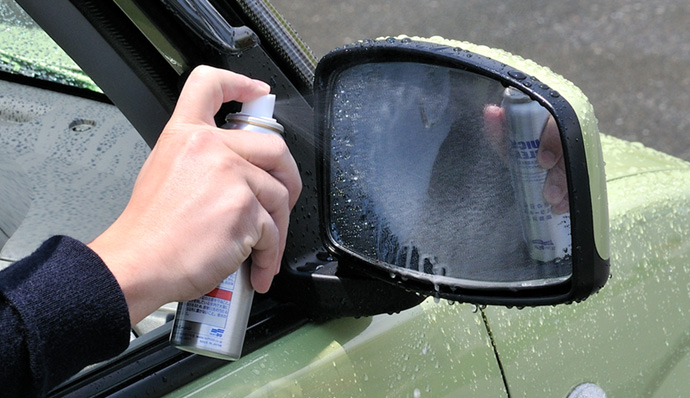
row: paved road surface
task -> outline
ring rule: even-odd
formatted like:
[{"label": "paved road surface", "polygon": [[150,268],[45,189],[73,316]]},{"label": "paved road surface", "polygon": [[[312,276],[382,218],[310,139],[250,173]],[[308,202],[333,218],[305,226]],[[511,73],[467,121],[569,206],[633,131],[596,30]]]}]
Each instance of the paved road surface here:
[{"label": "paved road surface", "polygon": [[645,1],[623,0],[602,1],[578,0],[563,1],[537,0],[504,1],[494,0],[436,1],[348,0],[339,2],[327,0],[273,0],[272,2],[319,57],[333,48],[362,38],[404,34],[426,36],[437,35],[505,49],[550,67],[578,85],[593,103],[602,132],[630,140],[637,141],[690,161],[690,17],[690,4],[685,0],[665,0]]}]

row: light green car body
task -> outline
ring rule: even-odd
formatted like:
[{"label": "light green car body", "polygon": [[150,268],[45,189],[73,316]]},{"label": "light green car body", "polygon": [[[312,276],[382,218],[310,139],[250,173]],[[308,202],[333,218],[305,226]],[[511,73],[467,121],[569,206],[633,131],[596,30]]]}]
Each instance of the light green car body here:
[{"label": "light green car body", "polygon": [[497,397],[506,395],[501,369],[494,353],[495,346],[511,396],[538,397],[565,397],[581,383],[594,383],[603,389],[608,397],[677,397],[685,395],[690,387],[690,356],[690,265],[690,164],[637,144],[603,136],[602,141],[608,187],[611,247],[611,280],[599,293],[578,304],[519,309],[492,307],[485,308],[428,300],[416,307],[395,315],[381,315],[370,318],[334,320],[321,325],[307,325],[289,335],[178,390],[168,397],[453,397],[470,396]]}]

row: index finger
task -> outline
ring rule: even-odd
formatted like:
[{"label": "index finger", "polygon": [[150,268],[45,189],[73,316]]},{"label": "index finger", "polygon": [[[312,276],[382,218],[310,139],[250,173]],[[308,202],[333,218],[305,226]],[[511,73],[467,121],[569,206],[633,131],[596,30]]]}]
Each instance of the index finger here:
[{"label": "index finger", "polygon": [[563,156],[563,150],[558,127],[553,117],[549,116],[545,127],[540,139],[540,143],[537,155],[538,164],[545,169],[551,169],[560,161]]},{"label": "index finger", "polygon": [[270,88],[266,83],[226,70],[205,66],[199,66],[192,71],[184,85],[171,119],[181,123],[203,123],[215,126],[214,117],[224,102],[234,101],[244,102],[252,100],[270,92]]},{"label": "index finger", "polygon": [[506,123],[505,118],[505,108],[491,104],[484,107],[485,136],[494,150],[500,157],[504,161],[506,161],[507,155],[507,149],[505,133],[505,127]]}]

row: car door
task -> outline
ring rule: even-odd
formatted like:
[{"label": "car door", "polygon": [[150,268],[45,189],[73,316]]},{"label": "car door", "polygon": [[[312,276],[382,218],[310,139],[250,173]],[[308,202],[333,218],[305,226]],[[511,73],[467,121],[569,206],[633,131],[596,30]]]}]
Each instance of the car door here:
[{"label": "car door", "polygon": [[[363,303],[377,307],[370,296],[355,303],[333,299],[313,283],[283,285],[282,291],[258,301],[254,308],[245,355],[237,362],[223,362],[180,353],[166,344],[170,324],[148,328],[153,331],[134,341],[130,350],[112,361],[89,369],[55,391],[54,396],[102,395],[239,396],[500,396],[504,395],[547,396],[572,394],[580,384],[594,383],[610,396],[652,395],[672,396],[684,391],[683,375],[688,368],[685,307],[688,283],[685,270],[687,232],[684,223],[688,164],[614,139],[604,139],[610,203],[614,272],[606,289],[582,303],[565,306],[523,309],[485,308],[430,299],[410,308],[369,309],[370,312],[400,312],[355,318],[352,311]],[[180,55],[174,36],[158,40],[147,21],[145,5],[122,1],[99,8],[88,2],[55,2],[43,13],[34,10],[36,17],[53,31],[128,118],[120,120],[113,106],[106,104],[108,120],[118,125],[132,124],[143,138],[131,145],[146,154],[143,142],[152,145],[174,102],[181,74],[193,64],[207,62],[264,79],[291,102],[279,119],[288,128],[287,140],[300,165],[307,192],[316,188],[310,106],[308,92],[312,61],[306,53],[280,54],[286,48],[295,50],[300,43],[272,42],[257,20],[245,19],[250,12],[233,2],[218,7],[226,18],[253,26],[265,44],[242,50],[243,58],[191,51]],[[288,260],[298,267],[325,270],[332,264],[318,237],[317,200],[306,194],[295,211]],[[80,37],[69,37],[64,20],[79,25],[90,18],[92,24],[127,34],[105,35],[84,26]],[[11,96],[29,104],[42,104],[34,98],[53,96],[45,90],[21,89]],[[67,125],[73,134],[92,127],[92,118],[73,118]],[[285,289],[297,290],[304,302],[284,302]],[[281,21],[270,13],[259,21]],[[7,232],[22,222],[8,220]],[[85,13],[86,5],[95,7],[98,12]],[[58,136],[53,146],[70,140]],[[12,200],[22,202],[20,190]],[[21,239],[28,248],[35,242]],[[24,220],[21,208],[16,219]],[[134,162],[127,175],[137,168]],[[124,184],[117,192],[126,192]]]},{"label": "car door", "polygon": [[606,287],[582,303],[555,307],[512,309],[493,307],[487,308],[486,315],[506,377],[510,393],[516,396],[565,396],[579,385],[595,385],[596,394],[585,396],[610,397],[675,397],[687,395],[688,386],[688,333],[690,329],[688,288],[690,280],[688,266],[690,226],[687,221],[689,192],[690,164],[648,148],[606,136],[602,142],[606,164],[611,230],[611,278]]}]

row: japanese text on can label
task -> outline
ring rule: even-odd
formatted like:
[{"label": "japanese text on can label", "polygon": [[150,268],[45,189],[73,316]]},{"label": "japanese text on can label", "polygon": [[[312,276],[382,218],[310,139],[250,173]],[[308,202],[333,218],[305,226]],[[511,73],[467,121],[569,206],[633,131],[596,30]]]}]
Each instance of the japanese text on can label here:
[{"label": "japanese text on can label", "polygon": [[225,328],[228,317],[232,295],[235,286],[236,274],[233,274],[221,283],[218,288],[199,298],[185,303],[184,311],[184,315],[188,320],[216,327]]}]

